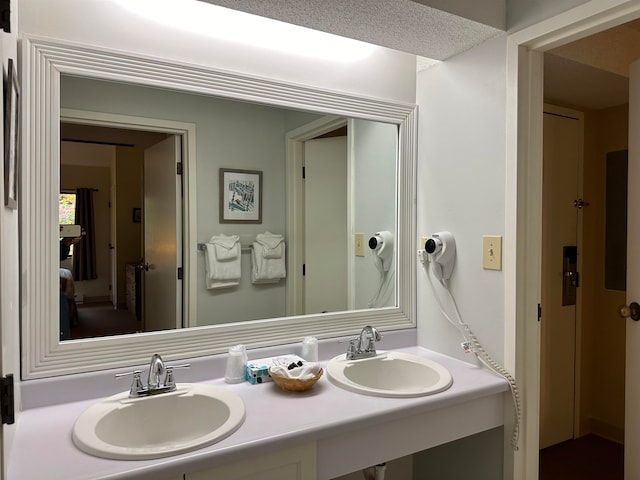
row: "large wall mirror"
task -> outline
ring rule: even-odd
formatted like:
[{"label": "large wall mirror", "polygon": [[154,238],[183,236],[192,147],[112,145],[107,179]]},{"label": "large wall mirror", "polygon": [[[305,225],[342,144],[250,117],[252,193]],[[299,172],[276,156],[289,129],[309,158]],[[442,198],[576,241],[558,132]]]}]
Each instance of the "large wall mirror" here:
[{"label": "large wall mirror", "polygon": [[[24,42],[24,83],[28,83],[25,116],[23,183],[23,378],[35,378],[143,363],[152,351],[173,358],[219,353],[238,342],[250,348],[296,341],[309,334],[323,338],[356,333],[367,322],[383,329],[415,327],[414,208],[416,107],[362,98],[217,71],[28,37]],[[58,255],[59,223],[84,223],[62,218],[61,205],[88,192],[93,207],[78,249],[64,260]],[[242,187],[259,187],[251,207],[260,206],[259,221],[227,220],[223,207],[229,200],[228,177]],[[284,267],[284,278],[255,279],[256,238],[269,232],[283,237],[282,254],[269,264],[274,272]],[[74,263],[82,250],[93,252],[94,272],[65,283],[74,318],[61,338],[61,277],[78,268]],[[239,279],[232,281],[211,274],[218,266],[214,247],[234,236],[238,238]],[[81,320],[96,304],[125,315],[102,330]],[[368,246],[368,240],[378,232],[393,252],[383,263]]]}]

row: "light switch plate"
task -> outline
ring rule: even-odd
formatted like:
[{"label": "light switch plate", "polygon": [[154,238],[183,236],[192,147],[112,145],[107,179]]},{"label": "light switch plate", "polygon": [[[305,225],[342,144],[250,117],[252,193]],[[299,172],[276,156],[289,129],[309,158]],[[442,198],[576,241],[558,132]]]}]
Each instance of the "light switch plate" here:
[{"label": "light switch plate", "polygon": [[482,245],[483,250],[482,255],[482,265],[484,269],[495,270],[502,270],[502,236],[490,235],[486,235],[482,237]]},{"label": "light switch plate", "polygon": [[364,250],[365,238],[365,234],[363,233],[355,233],[355,256],[361,257],[365,257]]}]

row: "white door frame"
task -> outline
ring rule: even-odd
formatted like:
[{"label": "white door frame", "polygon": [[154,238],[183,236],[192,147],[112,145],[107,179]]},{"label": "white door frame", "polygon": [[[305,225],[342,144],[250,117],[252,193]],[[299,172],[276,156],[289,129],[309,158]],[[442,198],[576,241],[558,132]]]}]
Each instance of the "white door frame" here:
[{"label": "white door frame", "polygon": [[[286,213],[286,234],[287,242],[291,245],[305,245],[304,202],[304,184],[302,176],[302,167],[304,163],[304,142],[347,125],[348,121],[345,117],[327,116],[317,120],[286,133],[286,195],[288,199]],[[305,314],[304,295],[304,278],[302,272],[305,256],[304,248],[287,248],[288,278],[286,284],[286,290],[287,316],[300,315]],[[349,205],[353,205],[352,192],[352,178],[351,145],[348,139],[347,168],[347,197]],[[347,267],[348,273],[347,285],[352,285],[353,263]],[[352,225],[352,212],[350,207],[347,213],[347,224]],[[349,235],[350,243],[353,242],[353,235]],[[349,251],[353,251],[353,245],[350,245]],[[350,303],[353,296],[349,295]],[[354,307],[350,304],[349,309]]]},{"label": "white door frame", "polygon": [[[508,99],[507,122],[508,127],[506,196],[508,205],[517,204],[515,209],[506,212],[506,230],[517,241],[505,249],[506,268],[505,309],[505,365],[515,372],[520,384],[524,409],[520,427],[522,433],[518,452],[511,452],[506,440],[504,478],[534,480],[538,478],[540,335],[538,319],[538,306],[540,302],[540,278],[542,167],[543,52],[550,49],[613,27],[640,17],[640,0],[592,0],[582,5],[509,36],[507,50]],[[512,412],[505,412],[506,436]]]},{"label": "white door frame", "polygon": [[182,236],[183,266],[185,273],[183,277],[183,326],[188,327],[195,326],[197,319],[197,304],[196,300],[197,288],[197,279],[196,216],[196,192],[195,183],[197,178],[196,167],[196,125],[192,123],[171,121],[167,120],[71,109],[60,108],[60,121],[64,122],[134,130],[143,130],[178,135],[182,137],[183,187],[183,206],[182,210],[183,228]]}]

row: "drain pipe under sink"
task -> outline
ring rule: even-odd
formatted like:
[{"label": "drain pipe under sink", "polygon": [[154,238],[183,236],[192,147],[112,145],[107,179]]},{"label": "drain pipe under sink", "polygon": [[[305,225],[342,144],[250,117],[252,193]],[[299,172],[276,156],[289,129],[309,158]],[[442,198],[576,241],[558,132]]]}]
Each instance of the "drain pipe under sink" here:
[{"label": "drain pipe under sink", "polygon": [[386,463],[382,463],[375,466],[366,468],[362,470],[365,480],[385,480]]}]

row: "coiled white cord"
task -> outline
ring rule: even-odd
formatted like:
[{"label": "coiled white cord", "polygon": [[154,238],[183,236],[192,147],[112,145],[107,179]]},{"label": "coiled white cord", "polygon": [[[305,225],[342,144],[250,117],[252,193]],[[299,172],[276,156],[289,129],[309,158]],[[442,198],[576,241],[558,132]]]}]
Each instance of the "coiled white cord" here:
[{"label": "coiled white cord", "polygon": [[454,297],[446,280],[439,280],[449,296],[458,320],[456,323],[446,312],[435,288],[428,268],[427,270],[427,276],[442,315],[455,327],[459,330],[466,342],[470,342],[473,347],[473,351],[478,359],[488,368],[504,378],[508,382],[514,406],[514,427],[511,442],[512,449],[517,452],[518,448],[520,424],[521,420],[521,404],[519,390],[515,378],[491,357],[491,356],[484,348],[472,331],[469,325],[463,321]]}]

